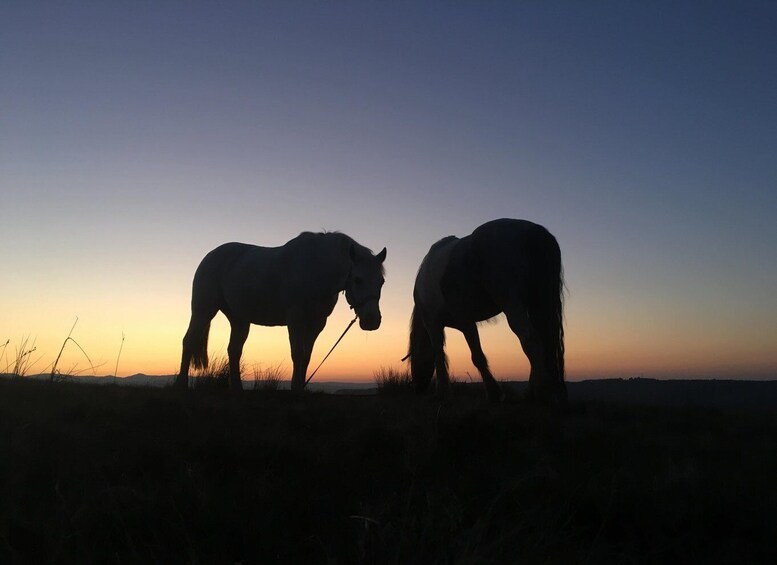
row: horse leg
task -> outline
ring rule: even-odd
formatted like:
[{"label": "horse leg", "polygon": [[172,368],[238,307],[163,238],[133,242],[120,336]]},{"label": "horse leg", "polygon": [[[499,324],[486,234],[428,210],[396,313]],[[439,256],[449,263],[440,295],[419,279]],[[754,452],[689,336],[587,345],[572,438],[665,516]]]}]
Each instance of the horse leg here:
[{"label": "horse leg", "polygon": [[187,389],[188,385],[190,365],[194,357],[195,368],[207,363],[207,340],[210,327],[210,322],[217,312],[215,311],[204,314],[193,311],[187,331],[183,339],[182,346],[182,356],[180,369],[175,381],[175,388]]},{"label": "horse leg", "polygon": [[526,310],[522,306],[505,310],[509,326],[519,339],[523,349],[530,363],[530,371],[528,387],[526,398],[531,401],[538,401],[542,403],[548,403],[554,400],[559,393],[557,384],[550,379],[550,375],[545,364],[544,347],[539,334],[533,326]]},{"label": "horse leg", "polygon": [[242,321],[230,320],[231,330],[229,343],[227,348],[229,361],[230,373],[229,377],[230,379],[229,385],[231,390],[236,391],[242,390],[240,362],[244,345],[249,333],[251,323]]},{"label": "horse leg", "polygon": [[307,320],[302,322],[290,323],[288,327],[293,369],[291,384],[291,390],[297,392],[303,392],[306,382],[307,372],[314,344],[318,336],[325,326],[326,318],[321,321],[313,321]]},{"label": "horse leg", "polygon": [[504,400],[504,394],[490,371],[487,359],[482,349],[477,327],[475,323],[459,328],[463,334],[470,349],[472,362],[478,370],[485,385],[489,401],[496,402]]},{"label": "horse leg", "polygon": [[195,315],[192,315],[190,322],[182,342],[182,355],[180,369],[175,381],[175,387],[181,389],[187,389],[188,385],[189,375],[188,375],[192,357],[194,354],[195,344],[201,339],[197,339],[202,335],[202,325],[196,321]]}]

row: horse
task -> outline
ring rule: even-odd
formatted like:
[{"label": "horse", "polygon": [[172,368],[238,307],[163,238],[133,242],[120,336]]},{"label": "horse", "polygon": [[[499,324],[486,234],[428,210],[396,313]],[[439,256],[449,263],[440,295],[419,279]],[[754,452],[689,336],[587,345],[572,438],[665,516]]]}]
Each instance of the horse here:
[{"label": "horse", "polygon": [[435,243],[424,258],[418,271],[413,292],[414,305],[411,317],[408,355],[412,381],[420,394],[427,390],[436,372],[438,395],[446,396],[449,388],[448,361],[444,351],[446,326],[463,333],[470,350],[472,363],[479,371],[490,401],[504,400],[504,394],[491,372],[481,346],[477,325],[504,312],[510,328],[518,337],[531,366],[527,394],[528,400],[549,404],[564,404],[567,397],[564,378],[563,277],[560,248],[554,236],[544,227],[529,221],[503,218],[485,223],[465,237],[448,236]]},{"label": "horse", "polygon": [[231,328],[228,350],[230,389],[241,390],[240,359],[251,324],[288,327],[293,365],[291,388],[295,391],[304,390],[306,373],[314,344],[336,304],[341,291],[358,318],[360,327],[368,332],[378,329],[381,323],[379,304],[385,273],[383,263],[386,257],[386,248],[376,255],[347,235],[337,232],[314,233],[304,232],[280,247],[265,247],[235,242],[223,244],[205,255],[195,272],[192,286],[191,319],[184,338],[180,370],[176,380],[176,387],[187,388],[190,365],[202,369],[208,366],[207,345],[211,319],[220,311],[227,317]]}]

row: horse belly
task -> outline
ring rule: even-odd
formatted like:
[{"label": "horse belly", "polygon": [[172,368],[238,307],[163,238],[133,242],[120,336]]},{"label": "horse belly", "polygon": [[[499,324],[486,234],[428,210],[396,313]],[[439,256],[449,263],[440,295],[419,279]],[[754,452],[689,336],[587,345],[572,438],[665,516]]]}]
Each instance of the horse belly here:
[{"label": "horse belly", "polygon": [[257,325],[270,326],[281,326],[287,324],[287,309],[277,292],[269,292],[267,288],[259,289],[255,287],[246,285],[246,286],[230,288],[225,292],[223,310],[227,317],[243,320]]},{"label": "horse belly", "polygon": [[255,312],[249,321],[253,324],[265,326],[283,326],[287,325],[287,318],[284,312]]},{"label": "horse belly", "polygon": [[474,289],[467,286],[447,290],[445,294],[446,304],[446,309],[452,325],[460,321],[467,322],[480,322],[493,318],[503,311],[482,288]]},{"label": "horse belly", "polygon": [[276,300],[269,299],[266,297],[257,297],[249,301],[245,301],[236,313],[239,316],[249,321],[253,324],[267,326],[282,326],[287,324],[287,310]]}]

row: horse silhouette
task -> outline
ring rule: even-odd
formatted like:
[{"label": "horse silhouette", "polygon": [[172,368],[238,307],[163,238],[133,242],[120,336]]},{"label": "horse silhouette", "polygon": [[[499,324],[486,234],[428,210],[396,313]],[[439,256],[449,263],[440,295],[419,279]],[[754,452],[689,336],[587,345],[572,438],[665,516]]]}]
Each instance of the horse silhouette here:
[{"label": "horse silhouette", "polygon": [[481,346],[477,324],[504,312],[511,329],[518,337],[531,366],[527,395],[529,399],[545,403],[565,403],[567,394],[564,379],[564,337],[562,303],[563,293],[563,275],[560,250],[555,237],[544,227],[526,220],[498,219],[481,225],[470,235],[460,238],[449,236],[435,243],[422,261],[415,282],[408,355],[410,362],[412,379],[419,393],[425,391],[436,373],[438,393],[444,396],[449,388],[448,364],[444,350],[445,340],[444,327],[452,327],[462,332],[470,349],[472,362],[481,374],[490,400],[501,400],[504,396],[489,367]]},{"label": "horse silhouette", "polygon": [[226,243],[209,252],[199,264],[193,279],[190,322],[184,338],[180,371],[176,380],[176,387],[187,388],[190,363],[196,368],[208,368],[207,344],[210,322],[218,311],[224,312],[231,326],[228,350],[231,389],[240,390],[240,358],[251,324],[288,327],[293,369],[291,388],[296,391],[304,389],[306,373],[315,341],[337,303],[339,292],[344,291],[347,301],[358,317],[362,330],[377,330],[381,323],[379,304],[384,277],[385,247],[377,256],[348,236],[339,232],[319,233],[304,232],[280,247],[264,247],[241,243]]}]

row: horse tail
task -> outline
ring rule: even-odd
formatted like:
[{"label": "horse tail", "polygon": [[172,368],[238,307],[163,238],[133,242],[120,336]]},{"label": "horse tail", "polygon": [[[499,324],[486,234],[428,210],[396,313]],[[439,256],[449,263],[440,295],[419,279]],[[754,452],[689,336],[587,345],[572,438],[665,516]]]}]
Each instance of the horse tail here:
[{"label": "horse tail", "polygon": [[563,306],[564,280],[560,249],[556,238],[543,227],[541,231],[529,247],[531,260],[529,291],[530,295],[527,304],[528,313],[543,343],[546,357],[545,362],[550,372],[563,384],[565,377],[564,357],[565,349],[564,343]]},{"label": "horse tail", "polygon": [[412,380],[418,393],[425,392],[428,388],[431,382],[434,371],[434,352],[430,338],[421,316],[418,310],[418,306],[414,306],[411,316],[409,344],[407,357],[410,361],[410,368]]},{"label": "horse tail", "polygon": [[207,349],[210,326],[210,321],[196,334],[196,338],[193,344],[193,350],[191,359],[191,363],[195,369],[207,369],[209,364]]}]

